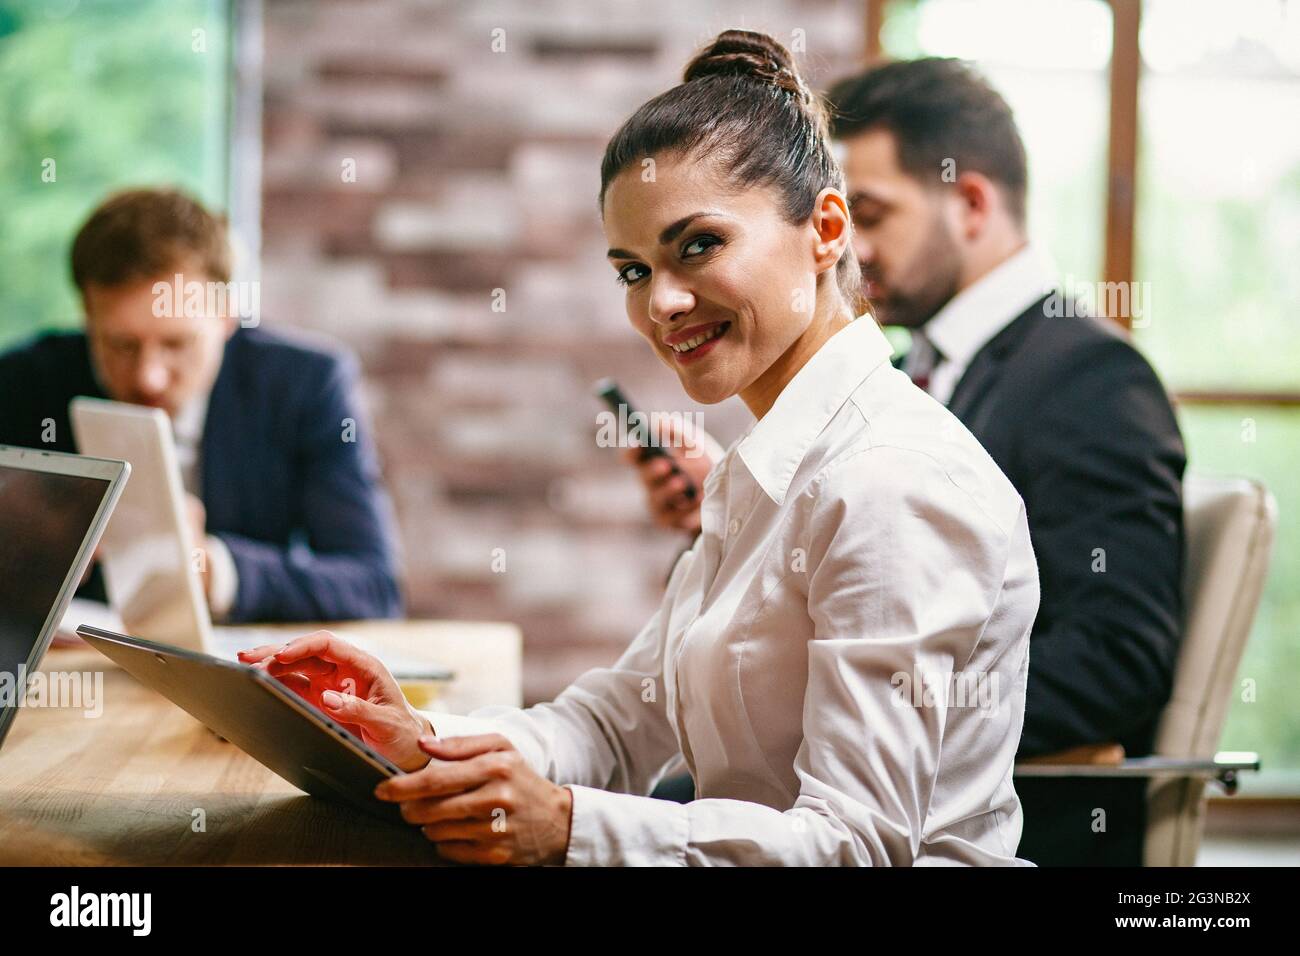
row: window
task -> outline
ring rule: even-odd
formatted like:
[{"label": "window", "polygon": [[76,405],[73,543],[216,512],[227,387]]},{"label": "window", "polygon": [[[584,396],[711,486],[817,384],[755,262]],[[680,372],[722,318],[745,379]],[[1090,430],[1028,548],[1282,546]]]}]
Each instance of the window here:
[{"label": "window", "polygon": [[1264,773],[1243,778],[1243,792],[1288,790],[1300,782],[1300,715],[1293,703],[1293,687],[1300,678],[1300,595],[1300,478],[1294,463],[1300,444],[1300,337],[1293,332],[1300,309],[1300,114],[1300,2],[1243,0],[1228,7],[1205,0],[1146,0],[1140,37],[1142,57],[1135,277],[1150,288],[1150,317],[1135,329],[1135,338],[1177,396],[1192,471],[1258,477],[1278,498],[1279,524],[1268,583],[1239,674],[1239,685],[1224,732],[1223,749],[1259,751]]},{"label": "window", "polygon": [[974,61],[1013,108],[1029,160],[1028,224],[1031,235],[1049,250],[1062,275],[1084,283],[1100,278],[1102,262],[1105,172],[1109,94],[1108,73],[1112,31],[1110,8],[1103,0],[921,0],[915,3],[888,3],[880,39],[888,57],[951,56]]},{"label": "window", "polygon": [[78,226],[108,192],[131,185],[178,184],[219,210],[227,207],[231,92],[229,2],[217,0],[0,0],[0,111],[5,129],[0,141],[0,203],[4,224],[0,232],[0,349],[40,329],[77,327],[82,315],[68,275],[68,251]]},{"label": "window", "polygon": [[[1293,464],[1300,445],[1300,338],[1292,330],[1300,313],[1300,102],[1300,0],[1144,0],[1141,12],[1138,165],[1134,276],[1146,301],[1146,315],[1135,319],[1134,338],[1175,395],[1192,471],[1259,478],[1279,500],[1279,523],[1270,576],[1239,675],[1243,681],[1229,714],[1221,748],[1259,751],[1265,772],[1242,779],[1243,792],[1289,792],[1300,788],[1300,714],[1291,702],[1291,689],[1300,679],[1300,476]],[[1102,280],[1110,58],[1114,18],[1105,0],[881,0],[880,48],[887,57],[956,56],[975,61],[1014,108],[1030,159],[1030,233],[1050,250],[1065,280]]]}]

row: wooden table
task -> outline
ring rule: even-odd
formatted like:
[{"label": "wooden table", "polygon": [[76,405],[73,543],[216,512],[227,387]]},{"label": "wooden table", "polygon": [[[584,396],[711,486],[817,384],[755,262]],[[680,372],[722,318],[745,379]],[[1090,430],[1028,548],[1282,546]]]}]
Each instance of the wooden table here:
[{"label": "wooden table", "polygon": [[[74,708],[22,708],[0,750],[0,865],[85,865],[302,864],[423,865],[441,861],[415,828],[385,824],[344,807],[309,797],[215,735],[169,701],[140,684],[92,648],[51,648],[41,668],[47,672],[103,672],[103,713],[95,719]],[[457,674],[431,707],[460,714],[485,704],[521,704],[521,636],[510,624],[410,621],[334,625],[337,634],[363,633],[378,645],[399,647],[404,654],[420,653]],[[313,626],[285,626],[286,634],[301,634]]]}]

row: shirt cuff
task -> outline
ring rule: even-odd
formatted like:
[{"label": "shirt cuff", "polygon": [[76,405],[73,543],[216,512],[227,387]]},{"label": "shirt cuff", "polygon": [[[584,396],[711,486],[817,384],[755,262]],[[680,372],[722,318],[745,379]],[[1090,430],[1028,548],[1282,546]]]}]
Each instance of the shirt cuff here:
[{"label": "shirt cuff", "polygon": [[217,621],[224,620],[233,606],[238,590],[238,571],[232,555],[227,545],[216,535],[207,535],[205,542],[209,579],[208,604],[212,618]]},{"label": "shirt cuff", "polygon": [[565,860],[565,866],[685,866],[690,830],[688,806],[655,798],[610,792],[580,785],[568,785],[573,797],[569,845]]},{"label": "shirt cuff", "polygon": [[526,715],[518,708],[499,705],[491,705],[477,709],[473,715],[459,715],[435,711],[419,711],[429,719],[435,734],[440,737],[456,737],[495,733],[505,736],[533,770],[542,776],[551,779],[548,769],[548,760],[543,746],[530,731]]},{"label": "shirt cuff", "polygon": [[491,719],[466,716],[428,710],[420,710],[421,714],[429,719],[436,735],[441,738],[467,736],[492,733],[505,733],[499,723]]}]

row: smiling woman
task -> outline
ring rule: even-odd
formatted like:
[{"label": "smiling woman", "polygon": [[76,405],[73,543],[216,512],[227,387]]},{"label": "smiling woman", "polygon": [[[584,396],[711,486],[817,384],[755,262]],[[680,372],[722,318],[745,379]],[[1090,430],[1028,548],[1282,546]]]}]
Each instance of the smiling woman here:
[{"label": "smiling woman", "polygon": [[[600,204],[618,281],[627,287],[628,316],[697,401],[712,403],[738,393],[760,418],[793,373],[831,335],[861,311],[859,265],[848,244],[850,229],[842,174],[829,146],[826,109],[802,81],[786,49],[765,35],[728,30],[686,67],[683,83],[644,104],[612,137],[602,162]],[[672,219],[660,229],[647,229],[650,211]],[[674,207],[664,208],[665,193],[672,193]]]},{"label": "smiling woman", "polygon": [[[589,671],[552,702],[526,709],[486,708],[467,716],[416,712],[401,700],[384,665],[325,632],[244,655],[306,695],[408,771],[377,790],[451,860],[496,863],[763,865],[1015,864],[1022,816],[1010,773],[1022,729],[1029,632],[1039,601],[1037,573],[1021,498],[968,431],[889,362],[891,348],[870,316],[854,319],[857,280],[839,168],[830,153],[822,114],[783,48],[764,35],[728,30],[691,63],[684,83],[646,104],[614,135],[603,168],[602,213],[630,321],[693,397],[709,403],[740,395],[758,420],[704,481],[700,536],[674,568],[660,607],[614,666]],[[690,770],[698,799],[684,805],[645,796],[680,759]],[[986,688],[978,695],[897,694],[901,681]]]}]

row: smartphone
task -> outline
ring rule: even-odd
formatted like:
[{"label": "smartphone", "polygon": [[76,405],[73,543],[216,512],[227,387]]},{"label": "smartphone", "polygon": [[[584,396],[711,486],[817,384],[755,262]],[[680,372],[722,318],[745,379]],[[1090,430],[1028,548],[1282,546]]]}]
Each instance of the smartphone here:
[{"label": "smartphone", "polygon": [[651,443],[647,434],[649,417],[636,412],[617,384],[611,378],[603,378],[594,385],[594,394],[603,399],[617,417],[625,423],[625,436],[630,445],[641,446],[640,461],[646,461],[656,457],[662,457],[669,461],[673,475],[682,477],[686,484],[683,496],[688,500],[695,500],[699,493],[694,483],[681,469],[674,458],[663,447]]}]

